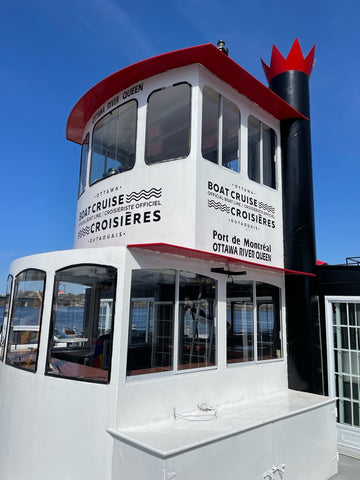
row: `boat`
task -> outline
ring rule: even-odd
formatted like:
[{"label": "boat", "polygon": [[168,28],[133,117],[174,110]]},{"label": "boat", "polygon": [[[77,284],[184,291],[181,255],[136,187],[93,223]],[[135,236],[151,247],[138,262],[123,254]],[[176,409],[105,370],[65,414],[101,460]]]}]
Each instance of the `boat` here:
[{"label": "boat", "polygon": [[[170,52],[138,62],[103,79],[80,98],[69,115],[66,132],[68,140],[81,146],[79,183],[74,248],[16,259],[10,266],[0,348],[0,476],[3,480],[26,479],[183,479],[258,479],[325,480],[337,473],[336,399],[322,394],[314,367],[317,349],[313,314],[310,310],[315,275],[309,114],[306,110],[308,82],[313,63],[313,50],[304,58],[297,40],[286,60],[274,50],[270,67],[264,67],[270,82],[270,89],[251,75],[230,57],[223,40],[216,45],[207,44]],[[287,97],[290,83],[298,100]],[[300,186],[298,198],[294,198],[294,184]]]}]

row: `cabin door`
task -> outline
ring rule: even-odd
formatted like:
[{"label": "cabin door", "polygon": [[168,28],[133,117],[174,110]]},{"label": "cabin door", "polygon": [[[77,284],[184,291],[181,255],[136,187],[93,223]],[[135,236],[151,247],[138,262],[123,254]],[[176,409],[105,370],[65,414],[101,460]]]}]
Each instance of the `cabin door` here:
[{"label": "cabin door", "polygon": [[337,403],[338,415],[337,422],[337,438],[339,451],[360,458],[360,297],[343,297],[325,297],[327,341],[329,395],[338,398]]}]

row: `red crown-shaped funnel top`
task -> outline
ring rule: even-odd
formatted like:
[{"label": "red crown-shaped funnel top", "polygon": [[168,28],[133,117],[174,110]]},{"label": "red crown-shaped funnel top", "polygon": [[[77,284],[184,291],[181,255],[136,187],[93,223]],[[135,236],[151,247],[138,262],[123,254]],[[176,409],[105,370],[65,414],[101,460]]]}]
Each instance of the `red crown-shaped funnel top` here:
[{"label": "red crown-shaped funnel top", "polygon": [[304,58],[298,39],[296,39],[291,48],[287,58],[283,56],[275,45],[273,46],[270,66],[266,65],[264,61],[261,59],[263,68],[268,82],[269,82],[277,75],[286,71],[293,70],[301,71],[310,76],[314,65],[315,44],[305,58]]}]

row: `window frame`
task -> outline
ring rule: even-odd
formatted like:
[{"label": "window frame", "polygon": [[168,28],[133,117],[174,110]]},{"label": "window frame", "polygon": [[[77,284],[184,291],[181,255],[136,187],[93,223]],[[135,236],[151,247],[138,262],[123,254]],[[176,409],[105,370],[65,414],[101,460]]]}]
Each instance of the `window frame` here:
[{"label": "window frame", "polygon": [[[5,361],[5,354],[7,346],[7,338],[9,329],[8,329],[10,317],[11,310],[12,296],[14,283],[14,279],[13,275],[9,274],[7,278],[7,283],[4,310],[0,333],[0,361]],[[10,285],[8,284],[10,280]]]},{"label": "window frame", "polygon": [[[88,131],[81,146],[80,168],[79,173],[78,196],[79,199],[86,189],[87,181],[88,162],[90,150],[90,135]],[[87,146],[87,148],[84,147]]]},{"label": "window frame", "polygon": [[[191,152],[192,123],[192,114],[193,92],[193,88],[191,84],[186,81],[181,81],[183,82],[178,82],[171,85],[153,90],[149,95],[147,99],[146,108],[145,138],[144,145],[144,160],[146,165],[150,166],[166,162],[183,159],[187,158]],[[155,161],[151,161],[148,159],[149,155],[148,151],[151,138],[148,137],[149,133],[149,127],[154,126],[149,124],[150,114],[149,115],[150,104],[150,100],[153,95],[182,85],[185,85],[189,87],[189,93],[188,114],[187,123],[188,133],[186,154],[174,157],[172,156]],[[163,138],[169,138],[167,136]]]},{"label": "window frame", "polygon": [[[106,112],[93,126],[91,132],[90,164],[89,173],[89,185],[92,186],[99,182],[115,175],[123,173],[132,170],[135,166],[136,162],[137,148],[138,124],[138,113],[139,109],[138,100],[133,98],[125,102]],[[104,122],[104,118],[112,116],[116,110],[119,110],[123,107],[131,103],[135,103],[135,118],[134,141],[134,160],[131,166],[123,170],[107,174],[104,173],[102,177],[92,180],[92,176],[94,163],[94,155],[95,151],[94,146],[95,133],[97,125],[101,122]]]},{"label": "window frame", "polygon": [[[278,178],[278,171],[277,167],[278,159],[278,154],[277,150],[278,144],[278,135],[274,128],[273,128],[252,114],[249,114],[247,121],[247,175],[249,180],[274,190],[278,190],[279,183]],[[254,157],[250,158],[250,124],[253,119],[259,124],[259,138],[257,144],[257,158],[254,162]],[[264,132],[265,128],[273,133],[274,143],[272,158],[270,150],[270,156],[265,155],[265,149]],[[270,185],[265,180],[265,176],[264,172],[270,169],[274,178]],[[254,170],[254,165],[256,168],[256,179],[251,175],[251,171]],[[271,141],[270,146],[271,148]]]},{"label": "window frame", "polygon": [[[6,348],[6,354],[5,363],[10,366],[21,370],[28,371],[35,374],[37,371],[40,348],[40,341],[41,337],[44,303],[46,293],[47,273],[43,270],[35,268],[27,268],[18,273],[15,277],[13,283],[13,293],[12,298],[11,311],[8,323],[7,341]],[[42,294],[41,303],[38,316],[38,338],[37,347],[35,355],[36,359],[35,361],[34,370],[27,367],[20,366],[10,362],[9,358],[9,348],[12,344],[10,341],[10,336],[13,331],[12,319],[17,307],[16,303],[18,292],[19,292],[17,278],[26,272],[37,272],[43,274],[43,287]]]},{"label": "window frame", "polygon": [[[46,376],[68,380],[73,380],[81,382],[101,384],[106,385],[111,382],[112,364],[114,341],[114,334],[116,307],[117,286],[118,276],[118,270],[115,266],[111,265],[88,263],[81,263],[79,264],[67,265],[64,267],[57,270],[54,275],[54,282],[52,298],[51,313],[49,324],[45,371]],[[109,369],[99,369],[99,370],[108,372],[107,379],[105,380],[82,377],[74,375],[58,374],[52,371],[50,373],[50,358],[53,350],[52,345],[56,324],[56,309],[58,305],[57,300],[59,295],[58,291],[61,280],[57,281],[57,274],[70,270],[84,267],[89,267],[89,272],[91,268],[96,268],[113,269],[113,286],[111,330],[110,345]],[[90,303],[91,303],[90,310],[93,310],[94,296],[93,289],[96,289],[96,283],[90,287],[92,289]],[[95,317],[99,318],[100,314],[100,309],[101,297],[99,296],[98,308],[96,314],[92,313],[92,321]],[[85,300],[83,316],[85,316],[87,306]],[[84,283],[79,282],[78,286],[84,286]],[[90,343],[94,340],[91,335]],[[71,354],[71,349],[68,350]],[[75,362],[68,362],[73,363],[78,364]]]},{"label": "window frame", "polygon": [[[241,111],[237,104],[229,99],[213,88],[205,84],[202,88],[202,95],[201,110],[202,114],[201,129],[201,154],[203,158],[217,165],[219,165],[233,172],[240,173],[241,171]],[[204,154],[204,141],[207,137],[204,136],[204,107],[205,99],[210,97],[206,97],[206,90],[217,96],[217,117],[216,121],[217,125],[216,133],[217,147],[217,157],[216,161],[207,158]],[[237,138],[237,169],[232,169],[225,164],[223,156],[225,132],[224,121],[226,109],[226,104],[230,105],[235,107],[238,113]]]},{"label": "window frame", "polygon": [[[217,319],[218,303],[218,280],[210,276],[206,273],[204,274],[188,270],[181,270],[174,268],[158,268],[132,269],[131,276],[133,271],[145,272],[149,271],[154,272],[171,271],[175,272],[174,297],[172,301],[173,313],[172,338],[173,342],[173,348],[171,360],[171,367],[163,370],[155,371],[151,371],[154,367],[137,369],[141,372],[136,374],[136,369],[128,369],[128,361],[129,349],[132,325],[132,306],[133,300],[138,300],[140,297],[133,298],[130,292],[129,322],[128,327],[127,345],[128,351],[126,365],[126,379],[130,380],[138,378],[136,377],[147,378],[160,375],[170,375],[185,374],[189,372],[205,371],[212,370],[218,367],[218,323]],[[215,289],[214,296],[212,300],[212,305],[213,314],[212,318],[213,326],[213,332],[215,340],[214,347],[213,364],[190,368],[184,367],[180,362],[180,340],[181,336],[180,331],[182,327],[182,322],[180,318],[180,311],[183,302],[180,298],[180,277],[181,273],[196,275],[212,280]]]},{"label": "window frame", "polygon": [[[284,325],[282,311],[282,305],[283,289],[275,284],[258,280],[251,280],[247,281],[226,281],[226,321],[228,324],[228,305],[236,302],[231,302],[231,299],[237,297],[228,297],[228,284],[240,284],[238,285],[252,284],[251,288],[252,298],[252,316],[251,320],[253,339],[252,349],[253,359],[251,360],[233,359],[229,362],[229,353],[228,349],[229,333],[227,330],[226,341],[226,363],[227,367],[262,363],[266,363],[284,360],[284,343],[283,339]],[[274,315],[274,324],[278,321],[278,338],[274,338],[272,342],[272,347],[279,341],[279,351],[280,355],[269,358],[260,358],[259,351],[259,344],[260,346],[259,336],[259,301],[262,298],[258,296],[258,290],[261,284],[277,290],[277,295],[278,305],[273,300],[275,314]],[[275,310],[277,305],[277,310]]]}]

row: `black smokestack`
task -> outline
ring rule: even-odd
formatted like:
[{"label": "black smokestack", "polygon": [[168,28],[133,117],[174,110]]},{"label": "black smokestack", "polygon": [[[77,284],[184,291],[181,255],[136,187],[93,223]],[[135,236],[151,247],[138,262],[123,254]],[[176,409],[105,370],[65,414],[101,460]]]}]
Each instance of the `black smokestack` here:
[{"label": "black smokestack", "polygon": [[[274,45],[270,67],[263,63],[264,70],[272,90],[306,117],[281,121],[282,173],[284,239],[284,264],[287,269],[314,274],[316,267],[316,252],[314,210],[310,119],[309,77],[313,68],[315,46],[304,59],[298,40],[295,41],[286,60]],[[287,329],[289,372],[289,388],[323,394],[323,379],[317,302],[314,277],[305,275],[293,276],[287,275],[285,280],[286,292]]]}]

